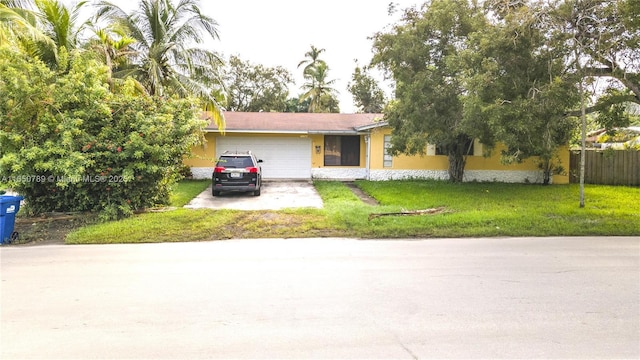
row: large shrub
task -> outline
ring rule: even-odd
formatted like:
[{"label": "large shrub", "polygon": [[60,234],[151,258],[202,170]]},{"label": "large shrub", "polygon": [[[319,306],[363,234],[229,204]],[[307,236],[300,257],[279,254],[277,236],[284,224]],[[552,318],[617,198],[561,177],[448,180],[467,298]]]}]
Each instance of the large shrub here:
[{"label": "large shrub", "polygon": [[0,148],[0,182],[5,182],[26,198],[31,213],[59,211],[96,211],[106,218],[115,218],[129,215],[133,210],[166,203],[171,186],[178,180],[182,159],[193,145],[201,141],[203,122],[197,119],[198,109],[195,100],[157,98],[140,95],[133,82],[125,82],[114,94],[108,89],[106,68],[91,60],[79,55],[73,56],[64,70],[52,71],[39,61],[24,56],[6,48],[0,48]]}]

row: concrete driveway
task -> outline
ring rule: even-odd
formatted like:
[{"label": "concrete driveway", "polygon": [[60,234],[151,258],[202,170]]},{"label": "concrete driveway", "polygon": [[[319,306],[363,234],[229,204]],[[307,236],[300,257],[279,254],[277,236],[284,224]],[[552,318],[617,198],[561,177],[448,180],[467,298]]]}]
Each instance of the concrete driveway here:
[{"label": "concrete driveway", "polygon": [[253,193],[224,193],[220,196],[213,197],[210,186],[184,207],[188,208],[232,209],[239,210],[277,210],[287,208],[300,208],[305,207],[322,208],[323,204],[322,200],[315,188],[310,181],[264,181],[262,184],[261,196],[254,196]]}]

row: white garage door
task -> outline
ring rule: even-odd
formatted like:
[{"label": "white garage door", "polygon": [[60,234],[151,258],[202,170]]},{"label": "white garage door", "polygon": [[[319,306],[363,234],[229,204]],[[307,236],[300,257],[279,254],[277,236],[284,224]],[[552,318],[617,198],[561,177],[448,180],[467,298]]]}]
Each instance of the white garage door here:
[{"label": "white garage door", "polygon": [[264,179],[309,179],[311,176],[311,144],[309,138],[280,137],[267,138],[253,137],[237,137],[219,136],[216,140],[216,153],[219,155],[226,151],[245,151],[250,150],[255,154],[257,158],[263,160],[262,166],[263,176]]}]

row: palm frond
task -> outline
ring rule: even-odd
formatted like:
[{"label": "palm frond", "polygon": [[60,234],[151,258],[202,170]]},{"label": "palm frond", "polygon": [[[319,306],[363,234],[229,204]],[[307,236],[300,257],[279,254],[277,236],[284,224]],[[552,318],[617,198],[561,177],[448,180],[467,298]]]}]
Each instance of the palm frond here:
[{"label": "palm frond", "polygon": [[[188,47],[203,40],[203,33],[214,39],[218,38],[218,23],[201,13],[197,0],[140,0],[138,9],[128,14],[113,4],[103,0],[98,3],[98,18],[102,17],[117,20],[127,28],[127,35],[137,41],[127,44],[135,55],[126,66],[114,70],[114,77],[126,74],[134,77],[147,88],[148,94],[160,96],[176,95],[181,97],[196,96],[202,99],[210,108],[215,107],[221,116],[222,108],[211,95],[220,87],[220,77],[217,70],[224,62],[215,52]],[[224,125],[223,117],[217,116],[217,123]],[[133,70],[132,66],[138,69]]]},{"label": "palm frond", "polygon": [[51,38],[37,28],[35,15],[32,11],[24,9],[16,9],[10,8],[6,5],[0,3],[0,22],[5,28],[9,35],[8,36],[17,40],[18,38],[27,39],[34,42],[39,42],[50,48],[55,48],[55,44]]},{"label": "palm frond", "polygon": [[126,12],[116,5],[111,2],[102,0],[104,1],[99,1],[94,4],[93,7],[96,8],[96,12],[95,16],[96,20],[106,19],[108,21],[118,20],[126,18],[129,16]]}]

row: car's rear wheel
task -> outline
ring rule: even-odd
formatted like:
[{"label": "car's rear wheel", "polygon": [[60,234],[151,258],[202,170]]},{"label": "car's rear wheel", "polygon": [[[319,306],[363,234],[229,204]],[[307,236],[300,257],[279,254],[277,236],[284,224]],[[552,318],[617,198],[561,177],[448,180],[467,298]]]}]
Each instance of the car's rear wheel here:
[{"label": "car's rear wheel", "polygon": [[261,192],[261,189],[259,188],[253,192],[253,195],[256,196],[260,196]]},{"label": "car's rear wheel", "polygon": [[220,195],[220,191],[214,190],[212,190],[212,195],[214,196],[218,196]]}]

